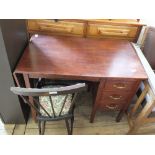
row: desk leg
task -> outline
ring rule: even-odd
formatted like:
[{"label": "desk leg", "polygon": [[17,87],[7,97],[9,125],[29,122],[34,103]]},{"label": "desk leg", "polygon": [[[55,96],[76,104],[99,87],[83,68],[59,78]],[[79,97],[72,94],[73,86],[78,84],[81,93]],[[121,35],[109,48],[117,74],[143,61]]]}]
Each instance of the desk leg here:
[{"label": "desk leg", "polygon": [[120,122],[124,114],[127,114],[128,109],[130,104],[130,100],[127,105],[128,106],[126,106],[122,109],[120,110],[116,118],[116,122]]},{"label": "desk leg", "polygon": [[97,110],[97,106],[95,105],[94,105],[91,115],[90,119],[90,123],[93,123],[94,121],[95,115]]},{"label": "desk leg", "polygon": [[19,81],[17,77],[16,73],[13,73],[13,76],[17,86],[20,87]]},{"label": "desk leg", "polygon": [[101,80],[97,90],[96,95],[94,102],[95,102],[93,106],[93,107],[90,119],[90,123],[93,123],[94,121],[95,115],[98,108],[99,103],[100,99],[100,97],[101,97],[105,82],[104,80]]},{"label": "desk leg", "polygon": [[116,118],[116,122],[120,122],[120,121],[122,118],[126,110],[122,109],[124,110],[120,110],[120,111]]},{"label": "desk leg", "polygon": [[[31,88],[30,82],[28,74],[23,74],[23,76],[25,83],[26,88]],[[35,110],[31,108],[31,112],[32,116],[33,119],[36,120],[36,114]],[[31,97],[29,97],[30,102],[33,103],[34,103],[33,100],[33,98]]]},{"label": "desk leg", "polygon": [[133,91],[132,89],[132,94],[131,92],[129,99],[131,100],[128,100],[128,104],[126,104],[126,106],[122,109],[120,111],[116,119],[116,122],[120,122],[120,121],[125,113],[127,113],[127,111],[129,107],[132,97],[133,98],[137,91],[141,82],[142,81],[137,81],[135,84]]}]

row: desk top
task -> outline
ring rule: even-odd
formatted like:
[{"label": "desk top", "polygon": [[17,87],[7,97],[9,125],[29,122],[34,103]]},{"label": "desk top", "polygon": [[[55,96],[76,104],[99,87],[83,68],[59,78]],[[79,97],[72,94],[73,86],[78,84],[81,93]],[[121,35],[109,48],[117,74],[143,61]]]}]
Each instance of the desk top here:
[{"label": "desk top", "polygon": [[71,77],[94,78],[98,79],[103,78],[117,78],[146,79],[147,76],[141,63],[134,49],[129,41],[122,40],[102,39],[82,38],[76,37],[54,36],[38,35],[38,37],[32,35],[31,41],[24,51],[24,52],[15,70],[15,73],[23,73],[37,75],[50,75],[58,77],[61,76],[67,77]]}]

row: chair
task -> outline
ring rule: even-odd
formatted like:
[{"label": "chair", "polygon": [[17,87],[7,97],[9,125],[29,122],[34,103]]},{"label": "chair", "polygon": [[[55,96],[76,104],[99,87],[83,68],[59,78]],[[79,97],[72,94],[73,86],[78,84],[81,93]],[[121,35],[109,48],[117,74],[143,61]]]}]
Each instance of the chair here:
[{"label": "chair", "polygon": [[[148,81],[144,81],[143,84],[143,88],[142,92],[138,98],[135,104],[131,110],[128,114],[129,129],[128,134],[135,134],[141,126],[147,123],[155,123],[155,96],[152,90]],[[143,102],[144,100],[145,98],[145,102]]]},{"label": "chair", "polygon": [[[45,86],[42,88],[29,88],[11,87],[10,89],[13,93],[20,96],[24,101],[24,102],[28,104],[36,111],[39,130],[39,134],[43,135],[45,131],[45,127],[46,121],[54,121],[65,120],[66,125],[68,134],[71,135],[73,131],[74,115],[75,101],[76,95],[77,97],[78,92],[85,91],[87,90],[87,85],[84,83],[76,83],[78,84],[63,86],[65,85],[55,85]],[[30,95],[33,98],[34,104],[29,101],[29,100]]]},{"label": "chair", "polygon": [[128,134],[135,134],[141,126],[147,123],[155,123],[155,75],[147,59],[143,54],[139,47],[136,47],[136,45],[133,47],[135,47],[137,54],[139,57],[143,65],[148,77],[148,80],[142,82],[141,86],[140,88],[141,92],[135,104],[128,113],[128,119],[130,130],[129,128]]}]

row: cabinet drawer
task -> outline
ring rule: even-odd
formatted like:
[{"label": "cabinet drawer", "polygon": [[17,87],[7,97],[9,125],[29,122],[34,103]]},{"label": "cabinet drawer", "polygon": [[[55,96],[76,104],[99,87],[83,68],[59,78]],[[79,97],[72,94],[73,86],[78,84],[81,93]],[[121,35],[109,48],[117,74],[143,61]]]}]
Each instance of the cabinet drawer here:
[{"label": "cabinet drawer", "polygon": [[89,24],[88,31],[88,36],[97,36],[103,38],[117,38],[124,39],[131,38],[131,40],[136,38],[138,27],[136,26],[126,26],[110,25],[94,24]]},{"label": "cabinet drawer", "polygon": [[108,109],[113,110],[122,108],[124,104],[125,105],[127,103],[130,96],[130,93],[121,93],[114,91],[105,92],[107,91],[103,92],[100,103],[100,106],[99,107],[103,109]]},{"label": "cabinet drawer", "polygon": [[58,34],[73,35],[77,35],[81,36],[83,35],[84,27],[84,23],[73,22],[65,21],[59,21],[55,22],[54,20],[28,20],[28,31],[44,32],[49,33]]},{"label": "cabinet drawer", "polygon": [[122,91],[120,90],[124,91],[128,91],[133,89],[136,83],[136,81],[130,81],[116,80],[107,80],[105,84],[105,86],[104,90],[117,91],[119,90]]}]

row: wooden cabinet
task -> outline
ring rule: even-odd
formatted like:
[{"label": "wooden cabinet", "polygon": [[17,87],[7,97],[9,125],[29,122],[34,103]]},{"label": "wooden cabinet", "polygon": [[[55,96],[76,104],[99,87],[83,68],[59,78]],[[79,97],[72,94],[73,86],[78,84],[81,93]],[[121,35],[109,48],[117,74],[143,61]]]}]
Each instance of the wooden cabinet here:
[{"label": "wooden cabinet", "polygon": [[138,20],[134,19],[96,19],[90,20],[92,19],[86,20],[82,20],[68,19],[64,20],[60,19],[61,20],[43,19],[30,19],[32,20],[27,20],[27,25],[28,33],[32,34],[36,33],[40,33],[56,35],[78,36],[86,37],[105,38],[125,39],[134,42],[136,42],[139,36],[141,29],[143,25]]}]

